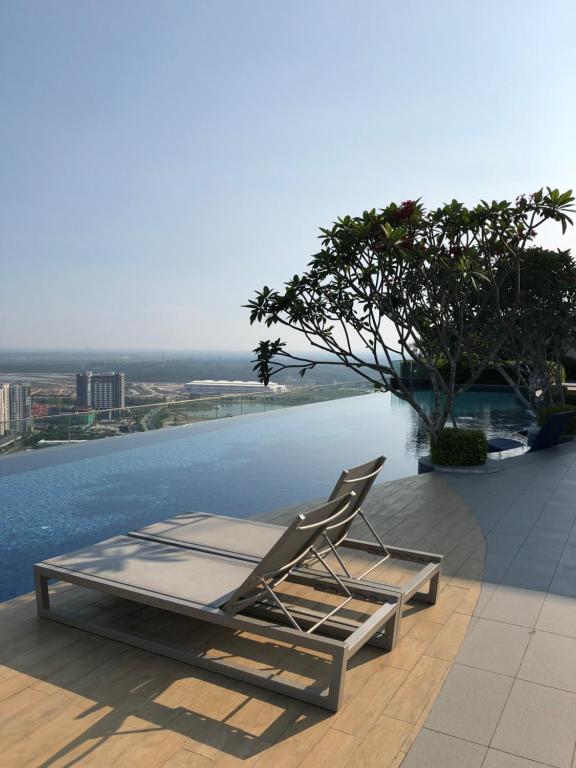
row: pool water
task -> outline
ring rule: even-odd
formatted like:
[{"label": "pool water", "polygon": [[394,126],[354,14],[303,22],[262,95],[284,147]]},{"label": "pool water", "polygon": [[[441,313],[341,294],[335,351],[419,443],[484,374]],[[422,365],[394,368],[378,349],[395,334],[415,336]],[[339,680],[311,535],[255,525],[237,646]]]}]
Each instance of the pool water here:
[{"label": "pool water", "polygon": [[[376,393],[267,413],[88,442],[71,446],[36,450],[0,459],[0,601],[31,590],[33,563],[177,514],[195,510],[244,517],[328,495],[342,469],[383,454],[388,457],[379,481],[385,481],[417,473],[417,457],[427,452],[426,436],[412,408],[387,393]],[[459,425],[482,426],[489,435],[512,436],[534,420],[509,393],[468,393],[460,399],[456,411]],[[430,393],[422,392],[417,395],[426,404]]]}]

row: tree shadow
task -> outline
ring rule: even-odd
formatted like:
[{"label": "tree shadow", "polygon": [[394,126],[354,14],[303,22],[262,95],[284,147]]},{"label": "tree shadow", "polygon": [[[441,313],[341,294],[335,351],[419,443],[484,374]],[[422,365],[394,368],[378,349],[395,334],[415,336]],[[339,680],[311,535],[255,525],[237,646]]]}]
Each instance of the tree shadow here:
[{"label": "tree shadow", "polygon": [[[69,692],[81,710],[71,716],[72,737],[36,765],[46,768],[53,765],[81,765],[102,748],[109,749],[110,742],[142,733],[143,738],[169,731],[194,743],[201,755],[226,754],[245,760],[328,720],[334,713],[250,685],[73,628],[34,618],[35,603],[29,601],[5,614],[4,650],[0,654],[0,664],[35,680],[47,693]],[[297,676],[309,683],[311,689],[322,690],[323,672],[330,672],[331,658],[314,651],[209,625],[158,608],[60,583],[53,589],[52,606],[125,631],[133,630],[162,641],[162,635],[181,643],[189,642],[219,658],[240,659],[276,678]],[[349,672],[382,656],[382,650],[364,647],[348,663]],[[90,556],[79,554],[84,568],[99,570],[99,559],[94,550]],[[158,557],[176,561],[184,554],[177,550],[164,554],[159,550]],[[77,733],[80,721],[89,721],[86,728]],[[351,609],[349,617],[358,618],[359,614]],[[305,597],[304,604],[314,605]],[[56,711],[48,717],[59,717]]]},{"label": "tree shadow", "polygon": [[[4,667],[34,679],[34,685],[59,697],[60,691],[68,691],[79,702],[80,712],[71,716],[73,723],[89,719],[89,726],[36,765],[46,768],[56,763],[67,766],[80,765],[110,741],[139,733],[146,734],[169,731],[197,743],[200,753],[225,753],[241,759],[246,759],[331,717],[333,713],[235,680],[68,627],[31,618],[32,604],[20,609],[22,637],[25,645],[28,630],[33,629],[33,642],[27,650],[4,648],[0,655]],[[300,667],[302,673],[328,664],[321,656],[277,643],[262,643],[228,630],[220,630],[212,637],[213,651],[221,657],[244,655],[253,664],[275,676]],[[159,624],[152,633],[169,632],[171,636],[198,633],[198,622],[163,611],[129,604],[119,598],[104,598],[85,605],[84,611],[98,612],[117,624],[122,613],[126,623]],[[80,605],[78,588],[61,590],[61,603]],[[14,635],[7,637],[14,647],[19,628],[11,616],[10,621]],[[60,702],[56,700],[50,717],[58,717]],[[134,719],[148,723],[141,727],[131,724]],[[58,656],[58,667],[51,663]]]}]

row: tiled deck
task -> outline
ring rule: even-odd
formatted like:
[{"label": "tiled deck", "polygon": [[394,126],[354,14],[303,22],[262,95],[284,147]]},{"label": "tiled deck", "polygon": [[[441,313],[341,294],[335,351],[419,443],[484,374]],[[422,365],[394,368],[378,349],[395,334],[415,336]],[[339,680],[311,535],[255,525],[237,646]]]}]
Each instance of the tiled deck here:
[{"label": "tiled deck", "polygon": [[447,483],[464,499],[482,528],[487,544],[484,584],[467,637],[426,722],[402,766],[408,768],[576,768],[576,444],[567,445],[506,461],[505,473],[480,477],[447,476]]},{"label": "tiled deck", "polygon": [[[405,610],[401,641],[390,654],[365,648],[353,658],[347,677],[344,707],[335,715],[304,704],[35,617],[31,594],[0,606],[0,765],[5,766],[100,766],[188,768],[221,768],[232,765],[271,768],[363,767],[454,768],[576,768],[576,443],[507,461],[503,473],[483,476],[427,475],[381,485],[373,489],[367,509],[379,529],[392,543],[444,553],[445,561],[439,601],[435,607],[413,604]],[[271,644],[222,632],[198,639],[217,653],[241,657],[274,675],[283,670],[310,678],[322,671],[323,659]],[[151,609],[106,598],[82,595],[72,587],[58,596],[83,612],[153,633],[194,633],[191,624]],[[397,583],[406,573],[392,564],[384,578]],[[286,521],[297,508],[271,514],[270,521]]]},{"label": "tiled deck", "polygon": [[[353,658],[347,676],[344,707],[335,715],[311,706],[51,622],[36,620],[31,594],[0,605],[0,764],[4,766],[100,766],[188,768],[222,768],[233,765],[265,768],[371,766],[399,766],[427,716],[466,634],[480,591],[479,578],[483,568],[484,541],[480,528],[459,495],[440,477],[429,475],[376,486],[366,507],[379,530],[394,544],[440,552],[446,556],[439,600],[434,607],[413,603],[404,612],[401,642],[390,654],[365,648]],[[200,639],[217,653],[240,656],[272,674],[283,668],[308,677],[321,668],[323,660],[269,643],[221,632]],[[191,626],[158,611],[68,589],[60,591],[59,599],[92,616],[159,633],[191,632]],[[407,572],[392,565],[386,571],[386,580],[398,583]],[[294,515],[295,508],[271,515],[276,522]]]}]

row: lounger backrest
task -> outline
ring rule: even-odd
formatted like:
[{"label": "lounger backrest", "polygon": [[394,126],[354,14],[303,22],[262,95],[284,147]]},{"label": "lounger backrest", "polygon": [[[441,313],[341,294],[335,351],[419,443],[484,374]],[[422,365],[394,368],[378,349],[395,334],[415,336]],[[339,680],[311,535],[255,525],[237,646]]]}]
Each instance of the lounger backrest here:
[{"label": "lounger backrest", "polygon": [[339,545],[346,536],[353,522],[361,508],[370,490],[386,460],[385,456],[379,456],[371,461],[342,472],[331,494],[330,499],[336,498],[350,491],[354,491],[355,497],[351,505],[345,520],[335,523],[327,528],[326,533],[334,547]]},{"label": "lounger backrest", "polygon": [[568,411],[550,415],[547,420],[538,433],[530,450],[535,451],[547,448],[558,444],[561,435],[568,424],[576,415],[576,411]]},{"label": "lounger backrest", "polygon": [[223,609],[229,612],[235,612],[259,598],[264,590],[262,580],[264,579],[272,586],[277,585],[298,565],[308,556],[315,543],[329,525],[346,516],[355,496],[353,492],[331,500],[308,512],[298,515],[234,594],[224,604]]}]

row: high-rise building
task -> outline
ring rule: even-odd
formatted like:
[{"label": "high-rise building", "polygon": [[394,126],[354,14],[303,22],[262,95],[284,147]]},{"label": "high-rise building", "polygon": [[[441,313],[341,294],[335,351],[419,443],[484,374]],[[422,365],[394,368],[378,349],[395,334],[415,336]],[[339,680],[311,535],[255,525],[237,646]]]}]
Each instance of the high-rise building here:
[{"label": "high-rise building", "polygon": [[10,429],[10,413],[9,384],[0,384],[0,436],[4,436]]},{"label": "high-rise building", "polygon": [[92,406],[92,371],[87,371],[85,372],[76,374],[76,397],[78,406],[88,408]]},{"label": "high-rise building", "polygon": [[76,374],[77,406],[99,409],[125,408],[125,374],[116,372],[97,374],[90,372]]},{"label": "high-rise building", "polygon": [[21,433],[31,431],[32,427],[32,406],[31,389],[29,385],[23,384],[9,384],[9,412],[10,428],[13,433]]},{"label": "high-rise building", "polygon": [[104,374],[92,374],[91,384],[92,407],[96,409],[121,408],[125,407],[125,374],[112,372]]}]

